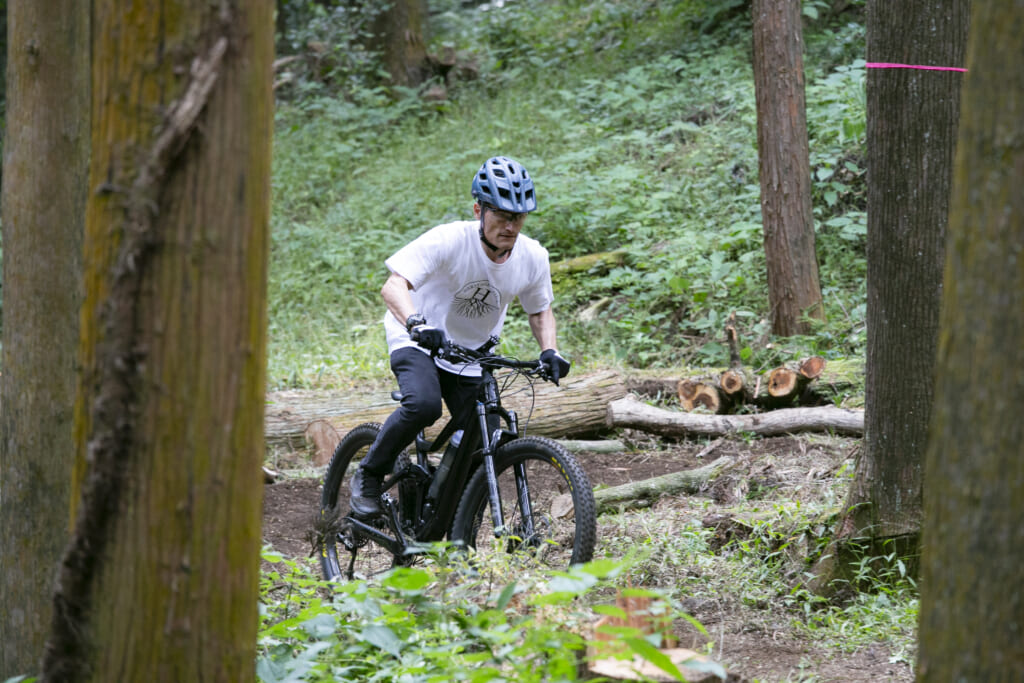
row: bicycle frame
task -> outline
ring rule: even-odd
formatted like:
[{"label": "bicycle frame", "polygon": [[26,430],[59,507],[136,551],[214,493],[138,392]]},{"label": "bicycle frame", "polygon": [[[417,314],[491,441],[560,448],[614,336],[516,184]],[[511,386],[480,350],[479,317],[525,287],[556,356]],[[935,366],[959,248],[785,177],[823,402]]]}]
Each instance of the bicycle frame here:
[{"label": "bicycle frame", "polygon": [[[498,382],[493,373],[495,369],[506,368],[538,372],[537,361],[525,362],[502,358],[488,364],[483,353],[452,345],[448,350],[449,357],[479,362],[481,366],[481,382],[477,395],[475,423],[460,425],[451,418],[434,440],[428,440],[421,431],[416,440],[416,461],[382,483],[385,492],[398,486],[402,492],[400,500],[407,521],[413,524],[411,540],[403,530],[399,513],[389,496],[384,498],[389,535],[382,529],[350,516],[345,520],[367,540],[385,548],[397,558],[417,552],[416,542],[441,541],[449,532],[463,491],[476,469],[482,465],[486,472],[493,527],[498,537],[506,531],[494,461],[495,453],[502,445],[519,437],[518,418],[515,411],[506,410],[501,404]],[[461,425],[466,430],[451,470],[441,486],[436,502],[423,499],[434,475],[427,455],[442,448]],[[524,530],[528,536],[534,534],[525,467],[517,464],[515,471],[517,498],[529,526]],[[400,400],[396,392],[393,397]]]}]

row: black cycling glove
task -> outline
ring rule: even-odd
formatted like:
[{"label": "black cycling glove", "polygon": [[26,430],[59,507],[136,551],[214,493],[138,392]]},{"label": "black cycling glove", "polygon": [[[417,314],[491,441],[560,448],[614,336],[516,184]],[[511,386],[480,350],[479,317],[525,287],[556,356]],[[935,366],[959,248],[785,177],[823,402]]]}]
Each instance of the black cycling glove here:
[{"label": "black cycling glove", "polygon": [[563,357],[555,349],[545,349],[540,356],[540,362],[545,365],[552,382],[558,386],[561,378],[565,377],[569,374],[571,365],[569,361]]},{"label": "black cycling glove", "polygon": [[423,348],[429,350],[433,354],[444,347],[446,343],[446,338],[444,330],[424,324],[411,327],[410,334],[411,339]]}]

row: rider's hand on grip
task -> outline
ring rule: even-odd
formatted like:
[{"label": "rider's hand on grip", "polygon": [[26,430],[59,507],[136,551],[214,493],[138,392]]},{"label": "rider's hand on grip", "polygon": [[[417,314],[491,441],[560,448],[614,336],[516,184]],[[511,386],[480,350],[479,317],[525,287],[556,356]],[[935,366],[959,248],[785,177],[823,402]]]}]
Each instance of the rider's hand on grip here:
[{"label": "rider's hand on grip", "polygon": [[559,385],[560,379],[566,377],[569,373],[571,365],[569,361],[563,357],[555,349],[545,349],[540,356],[540,362],[546,366],[547,373],[554,384]]},{"label": "rider's hand on grip", "polygon": [[419,346],[429,350],[434,354],[445,346],[446,338],[444,331],[438,328],[424,324],[413,326],[409,333],[412,340],[417,342]]}]

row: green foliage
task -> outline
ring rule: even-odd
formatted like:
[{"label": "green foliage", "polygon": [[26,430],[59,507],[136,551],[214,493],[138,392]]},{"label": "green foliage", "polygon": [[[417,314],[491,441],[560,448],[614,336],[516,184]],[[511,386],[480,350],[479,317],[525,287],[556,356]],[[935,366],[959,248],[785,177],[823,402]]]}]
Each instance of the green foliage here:
[{"label": "green foliage", "polygon": [[[626,249],[624,264],[556,285],[560,344],[577,364],[722,365],[728,360],[721,338],[723,321],[736,311],[748,361],[755,367],[774,359],[778,345],[769,335],[767,289],[761,232],[754,95],[748,50],[749,18],[737,3],[682,0],[664,3],[519,0],[474,8],[451,0],[432,4],[433,50],[446,45],[479,67],[479,80],[451,84],[448,103],[439,111],[411,93],[395,93],[373,84],[367,56],[355,51],[344,60],[344,88],[334,90],[323,84],[281,95],[275,136],[273,238],[271,266],[271,384],[281,387],[335,382],[386,375],[379,289],[386,276],[383,260],[406,241],[439,222],[470,217],[469,178],[483,158],[499,152],[522,160],[537,180],[539,207],[523,231],[541,240],[555,260],[601,251]],[[819,16],[806,30],[807,98],[819,262],[828,319],[811,337],[788,340],[787,348],[837,357],[864,353],[865,202],[863,24]],[[336,30],[340,10],[322,11],[290,38],[296,46],[309,34],[327,35],[343,53],[356,43],[357,29]],[[521,312],[513,310],[506,331],[509,346],[529,354],[534,346]]]},{"label": "green foliage", "polygon": [[[423,681],[575,681],[588,641],[584,634],[596,611],[589,606],[628,566],[628,561],[596,561],[570,571],[537,576],[509,566],[473,566],[441,546],[430,561],[419,566],[396,569],[377,580],[326,585],[310,577],[300,565],[271,554],[265,556],[276,568],[262,577],[262,616],[257,674],[266,683],[304,680]],[[662,667],[658,636],[645,636],[636,628],[620,627],[620,634],[627,647],[623,657],[637,653]],[[654,608],[671,619],[679,609],[658,592],[646,590],[641,593],[654,600]],[[596,608],[603,614],[612,608]]]},{"label": "green foliage", "polygon": [[744,603],[761,609],[769,601],[776,601],[787,608],[799,630],[816,639],[829,639],[842,651],[851,651],[879,642],[889,642],[900,659],[909,661],[908,654],[913,648],[919,602],[917,585],[908,572],[906,560],[893,553],[875,557],[867,553],[856,554],[852,580],[839,580],[839,598],[832,601],[807,587],[814,578],[812,568],[832,542],[833,525],[839,517],[826,510],[777,500],[770,514],[752,521],[745,534],[733,538],[720,551],[734,566],[729,580],[742,587]]},{"label": "green foliage", "polygon": [[383,9],[383,5],[366,2],[348,2],[297,0],[279,1],[277,51],[286,56],[286,65],[278,80],[277,95],[284,99],[303,99],[320,96],[344,94],[348,89],[374,83],[380,80],[380,57],[366,48],[370,34],[370,26]]}]

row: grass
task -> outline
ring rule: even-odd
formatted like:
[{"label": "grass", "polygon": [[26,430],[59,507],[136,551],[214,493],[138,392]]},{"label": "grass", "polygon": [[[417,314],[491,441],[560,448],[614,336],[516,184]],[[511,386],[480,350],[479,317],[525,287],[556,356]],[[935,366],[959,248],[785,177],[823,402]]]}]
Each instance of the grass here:
[{"label": "grass", "polygon": [[[474,53],[481,66],[481,79],[454,86],[451,100],[439,112],[412,98],[392,99],[381,89],[362,85],[344,93],[294,94],[279,104],[275,144],[269,376],[274,387],[330,385],[384,374],[379,288],[386,274],[382,260],[411,238],[438,222],[469,216],[468,179],[484,158],[498,152],[523,160],[537,180],[540,207],[524,229],[548,247],[554,260],[614,249],[627,249],[625,265],[556,285],[561,344],[578,365],[622,364],[647,367],[724,363],[723,348],[717,343],[725,317],[737,311],[752,362],[766,362],[771,355],[760,226],[753,85],[743,18],[721,24],[713,35],[699,33],[706,10],[702,2],[546,3],[522,0],[485,11],[435,5],[437,40]],[[823,290],[830,320],[810,338],[789,343],[834,358],[864,353],[863,122],[863,26],[839,23],[808,28],[808,109]],[[506,335],[516,348],[532,349],[527,327],[516,310]],[[574,313],[606,297],[610,302],[595,325],[576,319]]]}]

